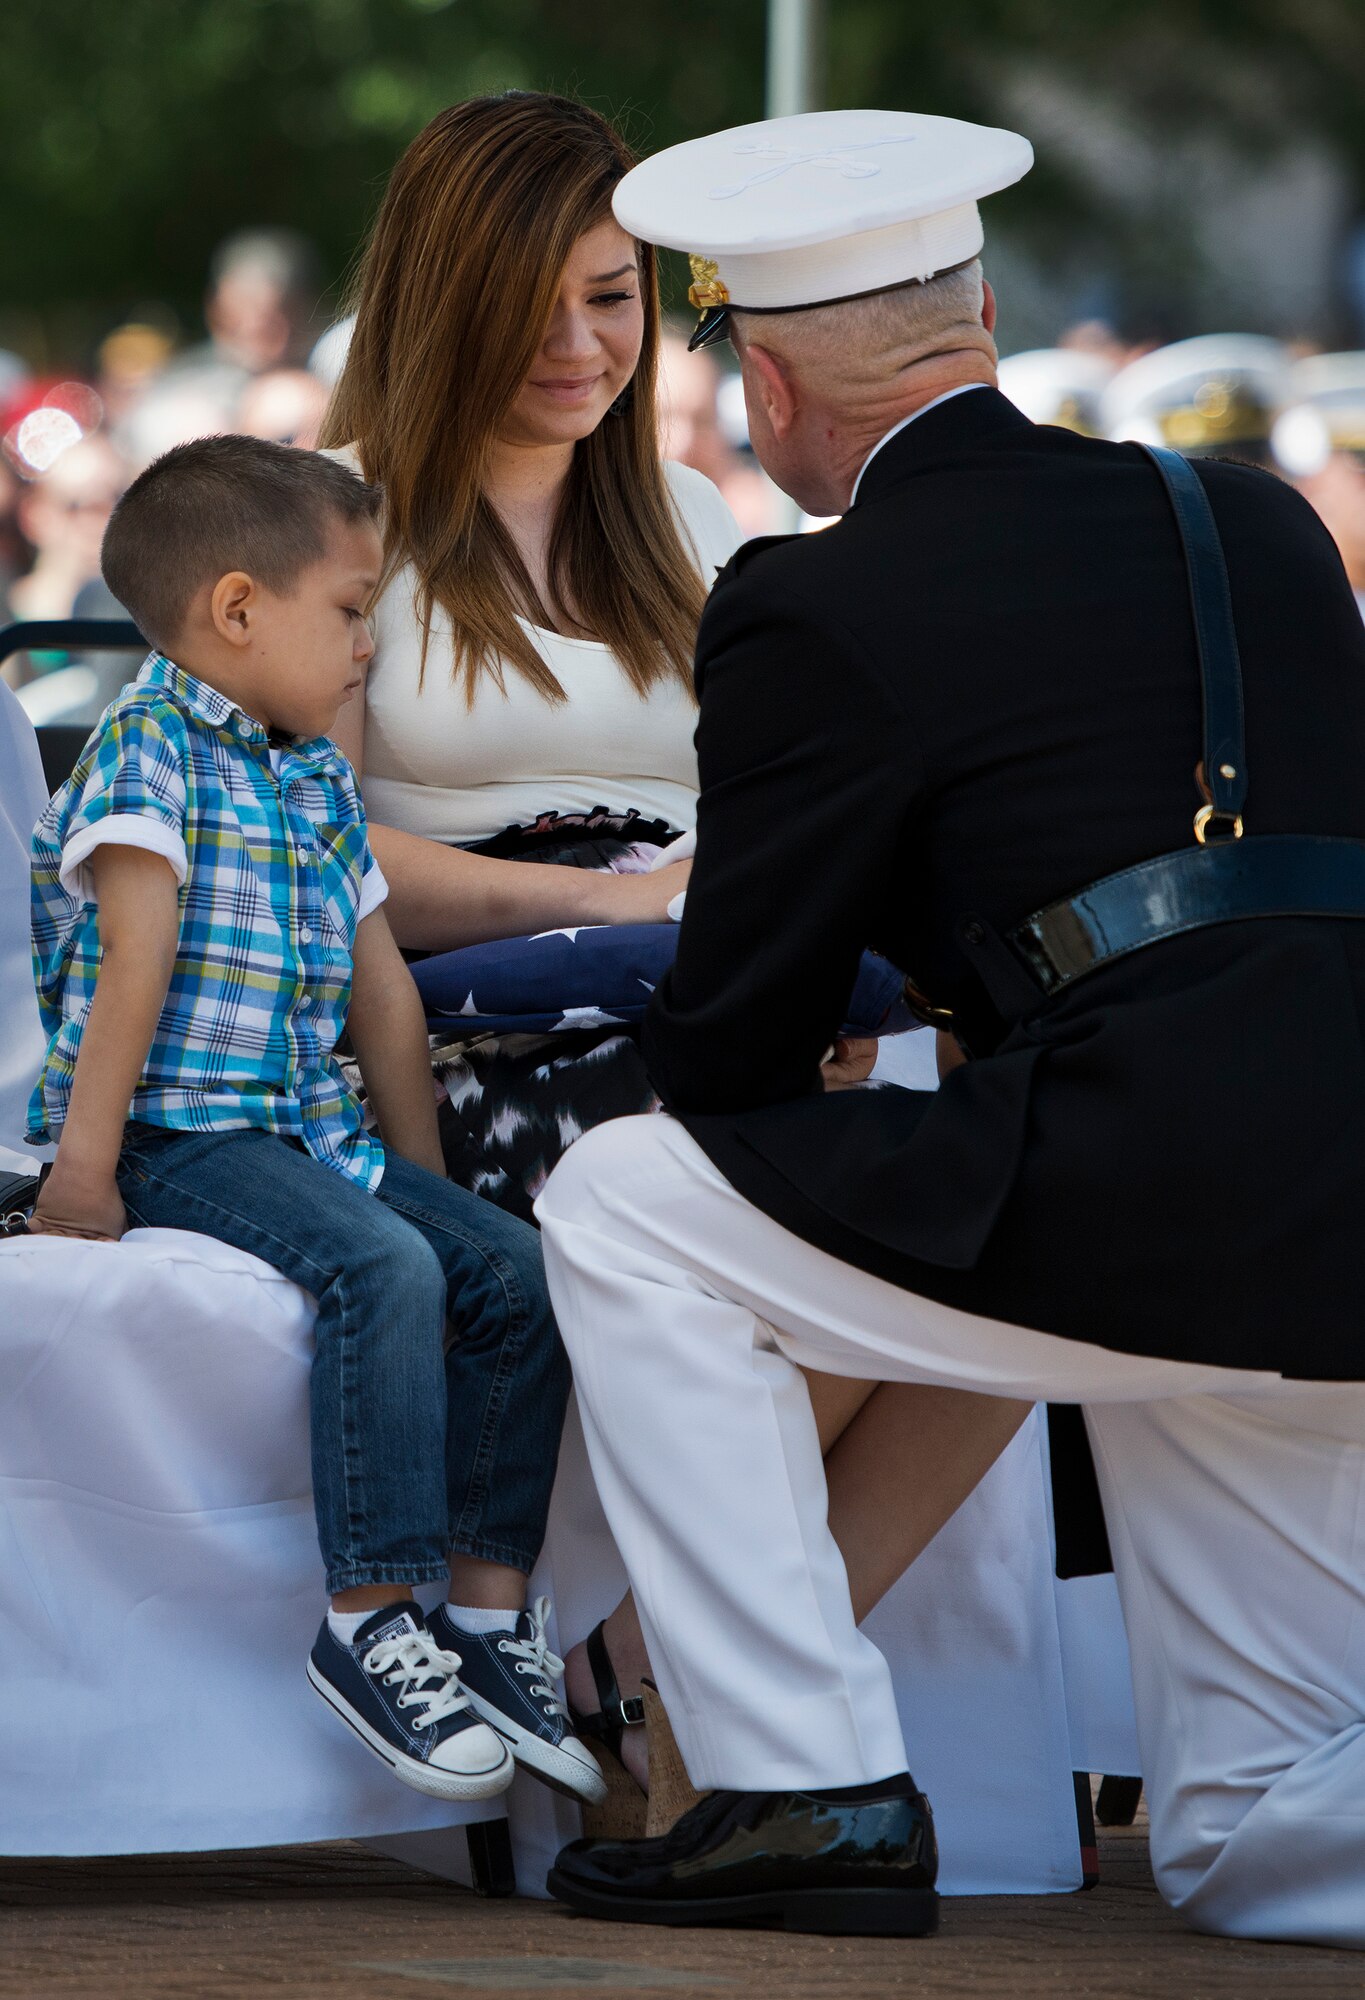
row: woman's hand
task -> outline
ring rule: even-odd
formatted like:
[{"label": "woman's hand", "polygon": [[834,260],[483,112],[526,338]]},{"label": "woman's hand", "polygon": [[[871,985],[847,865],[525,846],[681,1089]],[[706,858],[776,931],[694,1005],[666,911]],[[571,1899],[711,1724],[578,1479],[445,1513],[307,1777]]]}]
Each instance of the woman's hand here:
[{"label": "woman's hand", "polygon": [[687,887],[691,862],[674,863],[654,873],[624,874],[475,854],[381,825],[371,827],[372,847],[391,889],[384,909],[395,939],[407,949],[444,953],[466,945],[577,926],[667,922],[667,903]]},{"label": "woman's hand", "polygon": [[878,1044],[874,1038],[839,1037],[835,1042],[833,1054],[822,1066],[822,1078],[826,1092],[844,1089],[865,1081],[871,1074],[877,1058]]},{"label": "woman's hand", "polygon": [[578,871],[583,877],[582,893],[590,913],[582,921],[603,924],[658,924],[668,922],[668,904],[687,887],[692,865],[690,859],[671,864],[654,872],[634,874]]}]

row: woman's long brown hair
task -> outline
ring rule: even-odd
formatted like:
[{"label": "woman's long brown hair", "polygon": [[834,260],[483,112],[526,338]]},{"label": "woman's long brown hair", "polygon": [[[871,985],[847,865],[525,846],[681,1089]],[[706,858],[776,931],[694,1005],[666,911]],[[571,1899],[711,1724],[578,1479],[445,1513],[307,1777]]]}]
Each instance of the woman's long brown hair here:
[{"label": "woman's long brown hair", "polygon": [[425,661],[434,610],[448,614],[454,638],[455,671],[472,703],[480,674],[511,664],[550,701],[565,693],[519,620],[590,635],[608,645],[639,692],[673,676],[690,686],[693,645],[705,592],[675,518],[658,453],[655,396],[660,322],[653,249],[638,246],[645,337],[633,383],[592,435],[578,442],[550,539],[548,611],[485,493],[496,429],[529,374],[553,308],[564,265],[577,238],[609,216],[612,191],[634,160],[621,138],[597,112],[563,97],[511,91],[468,101],[441,112],[409,146],[394,171],[354,285],[356,324],[348,358],[329,410],[323,443],[357,445],[366,477],[382,484],[386,497],[384,582],[411,561]]}]

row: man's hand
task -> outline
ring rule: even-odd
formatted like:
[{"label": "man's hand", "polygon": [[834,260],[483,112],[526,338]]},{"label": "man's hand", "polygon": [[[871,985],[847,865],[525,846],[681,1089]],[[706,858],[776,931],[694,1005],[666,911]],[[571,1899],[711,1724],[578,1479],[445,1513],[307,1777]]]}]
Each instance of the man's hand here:
[{"label": "man's hand", "polygon": [[113,1176],[64,1167],[59,1156],[43,1186],[29,1224],[30,1232],[88,1240],[119,1241],[128,1226],[127,1216]]},{"label": "man's hand", "polygon": [[955,1069],[963,1065],[969,1059],[952,1034],[939,1030],[936,1034],[936,1059],[938,1076],[940,1083]]},{"label": "man's hand", "polygon": [[860,1038],[840,1037],[835,1042],[833,1055],[822,1065],[822,1077],[825,1091],[844,1089],[865,1081],[870,1075],[877,1059],[878,1045],[875,1038]]}]

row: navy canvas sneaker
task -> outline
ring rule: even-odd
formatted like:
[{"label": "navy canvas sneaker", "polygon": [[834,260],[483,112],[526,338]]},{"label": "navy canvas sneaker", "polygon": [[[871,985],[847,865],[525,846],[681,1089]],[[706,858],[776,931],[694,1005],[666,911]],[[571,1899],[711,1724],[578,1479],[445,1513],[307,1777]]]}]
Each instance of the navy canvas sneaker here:
[{"label": "navy canvas sneaker", "polygon": [[414,1601],[384,1607],[360,1626],[351,1646],[338,1641],[325,1617],[306,1668],[311,1685],[403,1782],[424,1793],[450,1800],[481,1800],[505,1790],[514,1775],[514,1761],[502,1737],[480,1720],[458,1678],[460,1659],[443,1651],[424,1626],[421,1610]]},{"label": "navy canvas sneaker", "polygon": [[555,1690],[564,1669],[563,1662],[549,1650],[545,1633],[551,1600],[541,1596],[533,1609],[521,1612],[514,1630],[471,1635],[453,1623],[446,1605],[433,1611],[427,1623],[437,1644],[459,1655],[462,1685],[476,1711],[510,1744],[516,1762],[555,1790],[592,1805],[604,1801],[608,1788],[594,1757],[572,1732],[567,1709]]}]

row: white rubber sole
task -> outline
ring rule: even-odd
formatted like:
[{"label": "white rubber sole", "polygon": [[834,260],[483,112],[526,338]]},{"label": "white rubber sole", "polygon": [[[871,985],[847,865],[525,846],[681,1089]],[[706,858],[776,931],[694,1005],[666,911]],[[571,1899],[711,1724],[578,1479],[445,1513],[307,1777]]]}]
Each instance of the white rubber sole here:
[{"label": "white rubber sole", "polygon": [[[316,1669],[311,1658],[307,1662],[308,1681],[323,1700],[394,1773],[401,1781],[420,1792],[442,1799],[462,1801],[479,1800],[498,1795],[508,1788],[515,1774],[515,1759],[503,1740],[504,1760],[487,1772],[466,1774],[441,1770],[394,1749],[377,1732]],[[502,1740],[504,1731],[493,1731]]]},{"label": "white rubber sole", "polygon": [[585,1754],[589,1762],[552,1744],[518,1725],[462,1682],[462,1687],[476,1713],[510,1745],[516,1763],[553,1789],[580,1802],[594,1805],[602,1803],[608,1795],[607,1783],[590,1752]]}]

